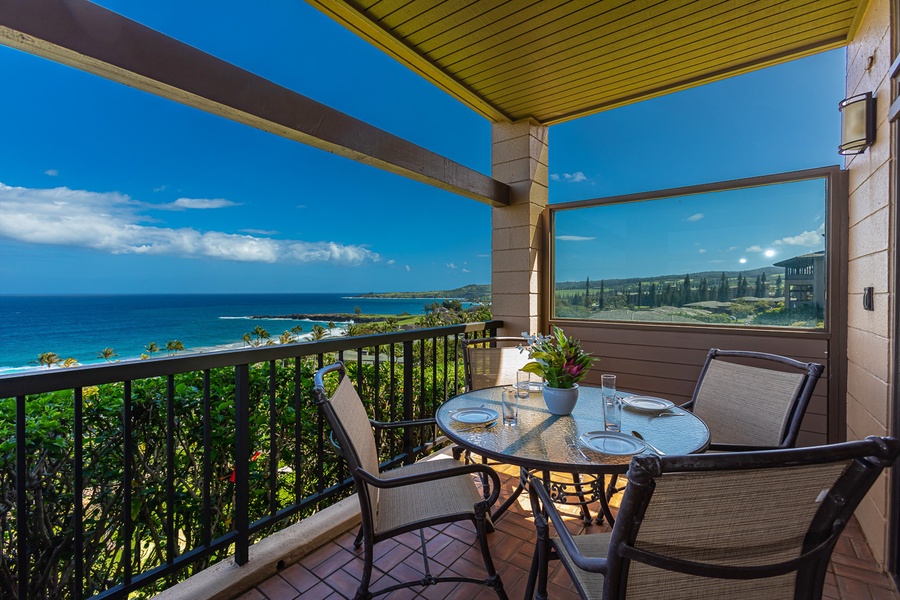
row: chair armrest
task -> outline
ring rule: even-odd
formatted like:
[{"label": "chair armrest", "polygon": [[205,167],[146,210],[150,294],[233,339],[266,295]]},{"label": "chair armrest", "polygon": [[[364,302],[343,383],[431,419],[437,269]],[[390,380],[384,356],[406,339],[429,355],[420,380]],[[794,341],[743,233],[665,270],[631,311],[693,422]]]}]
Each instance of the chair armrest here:
[{"label": "chair armrest", "polygon": [[426,419],[421,419],[405,421],[383,422],[370,419],[370,422],[373,427],[377,429],[387,429],[404,427],[408,427],[432,425],[436,426],[436,419],[432,418],[424,418]]},{"label": "chair armrest", "polygon": [[787,448],[784,446],[760,446],[723,443],[711,443],[707,451],[724,452],[745,452],[754,451],[775,450]]},{"label": "chair armrest", "polygon": [[576,566],[585,571],[606,574],[608,562],[606,558],[586,557],[578,549],[571,534],[553,503],[543,483],[542,479],[534,475],[529,475],[529,494],[540,499],[543,510],[549,517],[555,529],[560,542]]},{"label": "chair armrest", "polygon": [[490,496],[486,499],[489,506],[493,505],[499,497],[500,487],[499,475],[489,466],[480,464],[471,464],[417,474],[385,479],[375,476],[361,468],[356,468],[356,474],[365,482],[373,487],[386,489],[418,484],[450,477],[478,473],[484,474],[491,479],[492,487]]}]

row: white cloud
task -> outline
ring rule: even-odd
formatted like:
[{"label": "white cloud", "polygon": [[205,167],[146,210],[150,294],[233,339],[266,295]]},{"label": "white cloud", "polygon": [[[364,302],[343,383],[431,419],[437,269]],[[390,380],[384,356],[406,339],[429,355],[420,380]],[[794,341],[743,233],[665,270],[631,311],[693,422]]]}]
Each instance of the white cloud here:
[{"label": "white cloud", "polygon": [[280,232],[276,230],[272,230],[256,229],[249,228],[247,229],[242,229],[238,231],[249,234],[254,235],[275,235]]},{"label": "white cloud", "polygon": [[168,185],[162,185],[153,189],[154,192],[160,192],[165,191],[168,189]]},{"label": "white cloud", "polygon": [[759,245],[754,245],[749,247],[744,251],[749,252],[762,252],[763,250],[761,246]]},{"label": "white cloud", "polygon": [[465,273],[469,273],[472,272],[468,269],[464,268],[460,270],[462,271],[461,272]]},{"label": "white cloud", "polygon": [[59,175],[59,173],[57,169],[49,169],[44,172],[44,174],[48,176],[55,177]]},{"label": "white cloud", "polygon": [[564,181],[568,183],[578,183],[583,182],[589,180],[582,171],[577,171],[573,173],[550,174],[550,179],[554,181]]},{"label": "white cloud", "polygon": [[686,221],[691,222],[695,222],[700,220],[704,218],[705,215],[702,213],[695,213],[686,219]]},{"label": "white cloud", "polygon": [[489,254],[478,254],[477,257],[482,258],[490,258],[491,255]]},{"label": "white cloud", "polygon": [[248,262],[276,262],[292,260],[302,262],[327,261],[352,265],[381,260],[379,255],[362,246],[343,245],[332,242],[311,242],[292,240],[281,240],[215,231],[202,232],[192,228],[169,228],[144,225],[147,219],[140,211],[157,205],[136,201],[125,195],[114,192],[102,193],[65,188],[37,189],[6,186],[0,182],[0,236],[25,243],[58,245],[86,248],[117,254],[175,255],[185,257],[200,257]]},{"label": "white cloud", "polygon": [[405,265],[405,269],[407,272],[411,271],[411,269],[409,265]]},{"label": "white cloud", "polygon": [[387,261],[387,265],[393,265],[395,264],[395,260],[393,259],[391,259]]},{"label": "white cloud", "polygon": [[811,247],[819,246],[823,244],[824,223],[815,231],[805,231],[798,235],[786,237],[772,243],[776,245],[785,245]]},{"label": "white cloud", "polygon": [[448,263],[446,264],[447,268],[451,269],[455,269],[457,268],[455,264],[453,263]]},{"label": "white cloud", "polygon": [[239,204],[225,199],[181,198],[173,202],[167,203],[155,203],[133,202],[135,205],[158,210],[180,211],[196,209],[214,209],[240,205]]},{"label": "white cloud", "polygon": [[295,206],[295,208],[300,209],[306,209],[307,207],[308,206],[303,204],[299,204]]},{"label": "white cloud", "polygon": [[703,254],[707,252],[707,250],[702,248],[698,250],[698,253]]},{"label": "white cloud", "polygon": [[560,235],[555,238],[561,241],[586,241],[595,240],[597,237],[593,237],[570,235]]}]

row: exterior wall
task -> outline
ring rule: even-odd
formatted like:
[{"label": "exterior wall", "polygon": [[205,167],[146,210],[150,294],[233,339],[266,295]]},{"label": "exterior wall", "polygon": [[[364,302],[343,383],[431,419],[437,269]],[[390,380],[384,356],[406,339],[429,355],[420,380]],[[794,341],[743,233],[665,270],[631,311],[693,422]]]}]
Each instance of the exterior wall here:
[{"label": "exterior wall", "polygon": [[[871,0],[854,40],[847,48],[847,97],[866,91],[875,92],[877,97],[877,131],[875,144],[864,153],[848,159],[850,197],[849,203],[848,327],[847,439],[861,439],[868,435],[884,435],[890,432],[893,377],[891,349],[893,302],[892,294],[894,241],[892,237],[893,207],[891,202],[892,158],[891,128],[887,119],[891,96],[889,69],[892,62],[890,0]],[[855,512],[877,561],[886,568],[888,552],[889,489],[888,472],[875,486]],[[865,286],[874,286],[874,312],[862,309],[862,293]]]},{"label": "exterior wall", "polygon": [[541,217],[548,204],[548,127],[524,123],[507,124],[496,123],[492,125],[492,177],[511,186],[511,205],[492,209],[492,310],[494,318],[505,322],[501,335],[518,336],[524,331],[537,332],[540,326],[539,286],[541,273],[542,249]]}]

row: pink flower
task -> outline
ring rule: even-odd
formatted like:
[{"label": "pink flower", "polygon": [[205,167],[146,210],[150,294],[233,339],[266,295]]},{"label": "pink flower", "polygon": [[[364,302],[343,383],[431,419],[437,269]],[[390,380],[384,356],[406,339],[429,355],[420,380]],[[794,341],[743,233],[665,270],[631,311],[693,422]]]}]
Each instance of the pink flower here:
[{"label": "pink flower", "polygon": [[566,362],[564,368],[564,372],[568,375],[575,377],[579,376],[582,371],[582,367],[571,360]]}]

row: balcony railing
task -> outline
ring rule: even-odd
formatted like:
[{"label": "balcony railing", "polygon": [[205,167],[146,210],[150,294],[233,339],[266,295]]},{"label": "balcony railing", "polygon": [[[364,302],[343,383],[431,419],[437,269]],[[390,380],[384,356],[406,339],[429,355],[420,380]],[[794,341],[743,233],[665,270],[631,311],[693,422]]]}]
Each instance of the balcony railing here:
[{"label": "balcony railing", "polygon": [[[342,359],[375,420],[392,421],[432,417],[437,406],[463,388],[462,339],[495,334],[499,321],[70,369],[57,369],[0,379],[0,597],[6,598],[117,598],[149,596],[228,556],[244,565],[251,544],[351,493],[352,482],[340,460],[329,450],[327,429],[311,398],[312,372],[329,361]],[[434,446],[434,429],[403,428],[378,440],[384,466],[413,461]]]}]

